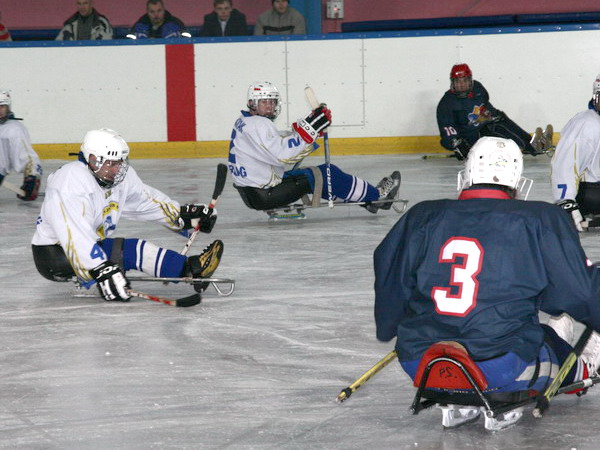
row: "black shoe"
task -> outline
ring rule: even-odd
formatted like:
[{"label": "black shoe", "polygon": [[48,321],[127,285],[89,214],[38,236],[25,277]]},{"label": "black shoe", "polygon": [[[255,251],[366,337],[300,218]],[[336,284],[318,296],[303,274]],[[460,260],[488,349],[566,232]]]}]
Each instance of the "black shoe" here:
[{"label": "black shoe", "polygon": [[[401,181],[401,175],[399,171],[394,171],[389,177],[385,177],[376,185],[380,195],[379,200],[394,200],[398,193]],[[387,210],[391,209],[392,201],[382,203],[370,203],[363,206],[371,213],[376,213],[380,209]]]}]

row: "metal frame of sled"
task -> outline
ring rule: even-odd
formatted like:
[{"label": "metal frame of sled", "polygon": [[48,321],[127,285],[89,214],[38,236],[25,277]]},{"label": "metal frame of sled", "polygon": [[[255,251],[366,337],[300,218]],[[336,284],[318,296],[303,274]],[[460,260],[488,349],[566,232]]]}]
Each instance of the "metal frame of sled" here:
[{"label": "metal frame of sled", "polygon": [[[317,204],[311,202],[307,203],[296,203],[281,207],[265,210],[270,220],[291,219],[303,219],[306,217],[303,211],[309,209],[328,207],[328,202],[320,202]],[[399,214],[404,213],[407,209],[409,200],[396,198],[398,199],[386,200],[380,200],[369,202],[334,202],[334,207],[330,209],[340,206],[363,206],[367,204],[391,204],[391,208]]]}]

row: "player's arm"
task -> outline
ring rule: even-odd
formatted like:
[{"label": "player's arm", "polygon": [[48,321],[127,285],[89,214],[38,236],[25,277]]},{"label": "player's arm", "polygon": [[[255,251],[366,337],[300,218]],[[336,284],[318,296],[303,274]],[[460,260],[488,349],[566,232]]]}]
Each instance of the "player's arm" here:
[{"label": "player's arm", "polygon": [[[376,333],[378,339],[387,342],[396,336],[399,322],[406,312],[407,305],[414,287],[411,275],[413,271],[414,261],[409,261],[412,252],[408,251],[409,245],[416,245],[417,238],[410,233],[411,228],[408,224],[411,215],[410,211],[402,217],[375,250],[374,257],[375,287],[375,311]],[[413,229],[418,231],[419,227]]]}]

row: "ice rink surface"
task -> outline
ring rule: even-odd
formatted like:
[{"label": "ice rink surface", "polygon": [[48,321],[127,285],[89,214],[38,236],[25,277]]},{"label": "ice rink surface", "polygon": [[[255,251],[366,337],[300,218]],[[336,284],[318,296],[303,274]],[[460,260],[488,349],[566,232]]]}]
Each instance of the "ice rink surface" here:
[{"label": "ice rink surface", "polygon": [[[306,220],[287,223],[268,223],[266,214],[246,208],[229,180],[218,204],[218,220],[212,235],[200,235],[190,253],[199,252],[213,238],[223,239],[226,248],[216,276],[236,279],[236,291],[231,297],[218,297],[210,287],[199,306],[181,309],[136,298],[126,304],[73,296],[74,288],[68,283],[53,283],[39,276],[33,264],[29,245],[42,199],[25,204],[4,188],[0,190],[0,448],[49,449],[317,449],[597,449],[600,432],[600,388],[591,389],[586,397],[558,396],[543,420],[532,419],[529,408],[519,425],[496,434],[484,431],[483,420],[452,431],[442,431],[440,411],[432,408],[413,417],[408,411],[415,389],[394,361],[341,405],[334,402],[337,395],[392,349],[394,344],[376,341],[373,316],[373,250],[400,216],[389,210],[373,215],[356,206],[308,211]],[[334,157],[334,163],[374,184],[397,168],[402,174],[401,196],[410,200],[410,206],[424,199],[456,198],[456,174],[461,164],[452,159],[421,160],[419,155]],[[218,159],[132,160],[142,179],[182,203],[210,201]],[[185,239],[158,226],[122,220],[116,236],[144,238],[162,246],[181,251]],[[550,200],[548,157],[525,157],[525,175],[535,180],[530,199]],[[134,289],[178,298],[192,293],[190,286],[138,282]],[[582,234],[582,243],[592,261],[600,259],[599,234]],[[65,162],[45,160],[46,176]],[[14,174],[6,179],[19,185],[21,179]],[[308,158],[308,164],[320,164],[322,159]]]}]

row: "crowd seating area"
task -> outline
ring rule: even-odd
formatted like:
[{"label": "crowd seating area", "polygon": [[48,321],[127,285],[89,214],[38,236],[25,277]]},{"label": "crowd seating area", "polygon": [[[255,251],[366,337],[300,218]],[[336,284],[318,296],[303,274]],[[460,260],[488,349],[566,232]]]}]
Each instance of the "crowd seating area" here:
[{"label": "crowd seating area", "polygon": [[[591,24],[596,23],[600,25],[600,11],[594,12],[559,13],[551,14],[526,14],[483,16],[449,17],[425,19],[360,21],[356,22],[345,22],[341,24],[341,33],[372,32],[434,29],[495,27],[522,26],[573,24]],[[60,28],[49,28],[47,29],[11,29],[10,31],[13,41],[25,41],[54,40]],[[114,27],[115,39],[125,39],[131,27]],[[200,36],[202,26],[189,26],[188,29],[194,38]],[[249,36],[253,34],[254,25],[248,25]]]},{"label": "crowd seating area", "polygon": [[600,23],[600,12],[578,12],[574,13],[536,14],[501,15],[489,16],[448,17],[440,18],[403,20],[387,20],[352,22],[346,22],[341,25],[342,32],[374,32],[450,28],[478,28],[482,27],[507,26],[551,25],[562,24],[589,23]]}]

